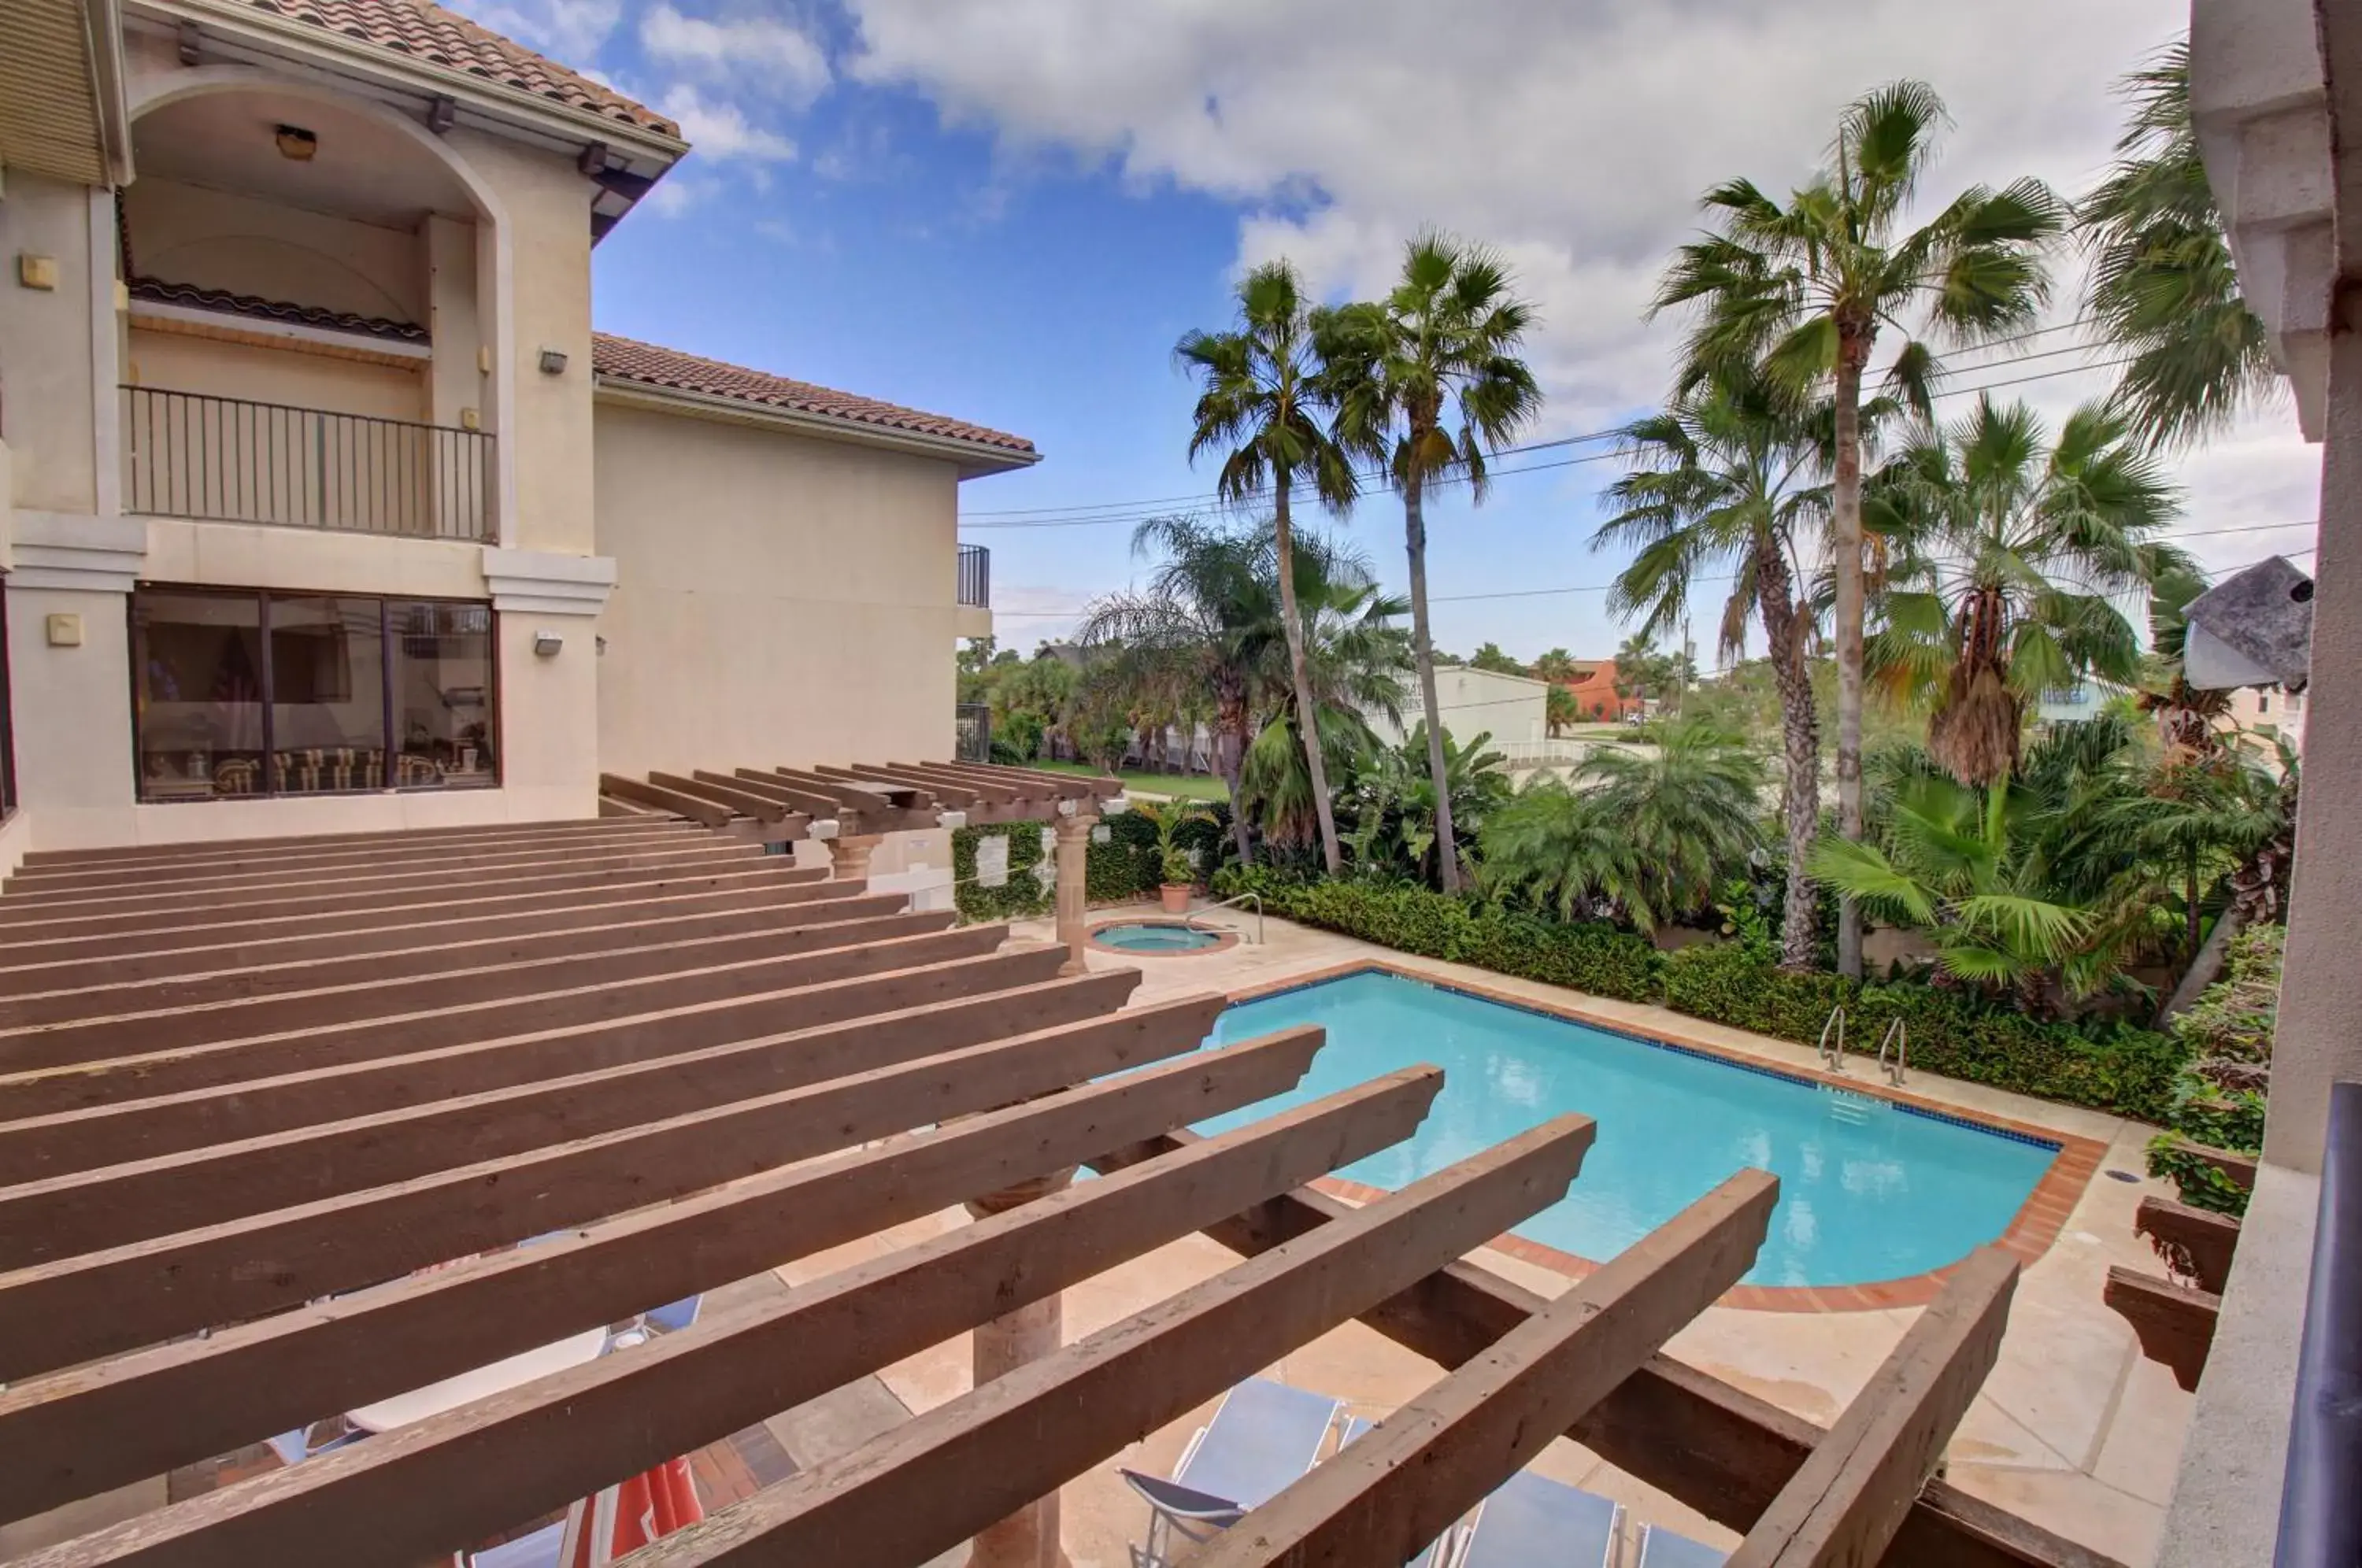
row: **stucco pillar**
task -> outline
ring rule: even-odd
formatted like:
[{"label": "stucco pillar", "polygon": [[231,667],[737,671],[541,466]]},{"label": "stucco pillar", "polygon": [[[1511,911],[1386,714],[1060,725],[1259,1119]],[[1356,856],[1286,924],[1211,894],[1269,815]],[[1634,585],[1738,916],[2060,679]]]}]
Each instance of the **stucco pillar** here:
[{"label": "stucco pillar", "polygon": [[[1054,1353],[1063,1343],[1062,1297],[1056,1292],[977,1327],[972,1333],[972,1374],[978,1387],[1019,1367]],[[1061,1544],[1060,1494],[1055,1489],[972,1537],[967,1568],[1070,1568]],[[970,1214],[982,1220],[1067,1187],[1075,1172],[1072,1167],[969,1201]]]},{"label": "stucco pillar", "polygon": [[2352,960],[2354,913],[2362,907],[2362,687],[2354,677],[2362,668],[2362,329],[2333,335],[2323,448],[2303,777],[2266,1135],[2265,1159],[2312,1174],[2321,1170],[2331,1081],[2362,1076],[2362,1037],[2352,1022],[2362,1011],[2362,970]]},{"label": "stucco pillar", "polygon": [[1054,831],[1056,940],[1068,950],[1068,957],[1060,971],[1062,975],[1078,975],[1087,972],[1087,855],[1092,831],[1099,818],[1080,812],[1058,819]]},{"label": "stucco pillar", "polygon": [[830,842],[833,870],[831,879],[842,881],[865,880],[868,878],[872,853],[879,843],[881,834],[843,835]]}]

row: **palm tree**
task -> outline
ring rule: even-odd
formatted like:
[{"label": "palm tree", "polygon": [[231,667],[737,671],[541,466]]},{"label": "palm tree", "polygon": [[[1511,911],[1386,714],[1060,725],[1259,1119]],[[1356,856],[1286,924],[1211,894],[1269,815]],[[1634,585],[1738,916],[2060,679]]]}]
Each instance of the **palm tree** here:
[{"label": "palm tree", "polygon": [[[1863,389],[1882,330],[1892,329],[1904,339],[1888,363],[1887,381],[1903,402],[1925,415],[1939,367],[1932,348],[1911,334],[1915,315],[1958,341],[1974,342],[2030,326],[2047,292],[2040,249],[2061,230],[2063,206],[2045,183],[2025,178],[2000,191],[1972,185],[1915,230],[1901,231],[1947,116],[1939,96],[1925,83],[1904,80],[1872,92],[1843,111],[1826,170],[1783,205],[1742,178],[1714,188],[1703,199],[1720,228],[1682,248],[1658,293],[1654,310],[1697,305],[1684,379],[1695,383],[1731,361],[1760,362],[1772,380],[1799,394],[1826,389],[1834,403],[1833,498],[1828,546],[1835,570],[1834,637],[1838,674],[1837,784],[1840,834],[1850,841],[1862,837],[1861,731],[1865,603],[1861,489]],[[1841,904],[1839,969],[1860,975],[1860,913],[1849,900]]]},{"label": "palm tree", "polygon": [[1553,682],[1545,692],[1545,722],[1547,734],[1553,738],[1581,721],[1579,702],[1570,688]]},{"label": "palm tree", "polygon": [[[1266,532],[1214,528],[1192,517],[1154,518],[1140,525],[1132,540],[1134,554],[1161,556],[1144,589],[1109,595],[1090,605],[1076,639],[1091,656],[1092,679],[1116,690],[1192,701],[1199,694],[1210,695],[1216,765],[1237,801],[1243,757],[1253,734],[1253,703],[1272,660],[1272,645],[1283,637],[1275,580],[1268,565],[1275,548]],[[1232,812],[1233,838],[1242,864],[1253,863],[1245,813]]]},{"label": "palm tree", "polygon": [[1432,232],[1414,239],[1407,249],[1400,282],[1382,303],[1345,307],[1324,321],[1323,351],[1330,365],[1340,442],[1384,462],[1404,505],[1414,646],[1438,816],[1439,863],[1443,890],[1458,891],[1461,860],[1451,807],[1429,611],[1424,500],[1429,483],[1463,476],[1478,502],[1486,491],[1486,453],[1508,442],[1539,414],[1542,394],[1529,368],[1517,356],[1534,317],[1530,305],[1515,296],[1510,272],[1491,252]]},{"label": "palm tree", "polygon": [[1882,600],[1884,623],[1868,654],[1873,676],[1897,698],[1929,700],[1928,751],[1960,783],[1980,788],[2005,781],[2016,768],[2025,711],[2042,691],[2091,673],[2123,685],[2139,673],[2140,653],[2134,629],[2111,601],[2190,565],[2183,553],[2154,537],[2176,515],[2179,499],[2154,460],[2130,440],[2127,416],[2106,404],[2088,404],[2067,418],[2054,444],[2030,407],[1981,397],[1972,411],[1904,452],[1880,478],[1881,504],[1893,515],[1907,549]]},{"label": "palm tree", "polygon": [[1644,931],[1705,907],[1722,880],[1743,872],[1761,844],[1760,795],[1764,781],[1761,762],[1739,736],[1690,720],[1660,726],[1648,747],[1601,746],[1574,770],[1571,786],[1548,776],[1538,779],[1492,816],[1482,845],[1487,878],[1498,890],[1516,890],[1570,917],[1586,902],[1615,904]]},{"label": "palm tree", "polygon": [[1662,412],[1628,425],[1622,437],[1633,470],[1606,492],[1615,513],[1594,533],[1593,547],[1638,547],[1611,590],[1608,609],[1621,618],[1638,617],[1641,643],[1683,622],[1694,582],[1727,574],[1730,581],[1718,630],[1718,649],[1733,660],[1743,652],[1750,613],[1761,622],[1782,718],[1784,765],[1782,812],[1788,854],[1781,962],[1790,969],[1809,969],[1816,960],[1815,899],[1806,864],[1819,832],[1819,731],[1809,662],[1816,616],[1801,586],[1807,580],[1798,542],[1818,537],[1828,506],[1822,429],[1797,414],[1758,377],[1738,369],[1692,389]]},{"label": "palm tree", "polygon": [[2265,326],[2246,304],[2194,130],[2189,99],[2190,49],[2186,39],[2168,48],[2119,84],[2131,111],[2111,173],[2078,207],[2078,226],[2093,257],[2085,308],[2108,343],[2128,352],[2116,393],[2137,432],[2158,447],[2180,447],[2226,425],[2240,408],[2273,396],[2278,386]]},{"label": "palm tree", "polygon": [[1319,366],[1313,350],[1314,321],[1294,267],[1282,259],[1252,269],[1239,283],[1240,326],[1230,332],[1190,331],[1175,345],[1175,361],[1198,377],[1202,387],[1194,412],[1189,459],[1210,448],[1223,451],[1216,491],[1233,505],[1269,496],[1273,508],[1286,640],[1297,712],[1307,715],[1303,743],[1326,864],[1332,876],[1341,865],[1305,655],[1293,570],[1292,492],[1298,479],[1308,481],[1320,503],[1341,513],[1357,491],[1351,462],[1315,416],[1322,402]]},{"label": "palm tree", "polygon": [[[1317,707],[1317,727],[1329,776],[1348,779],[1381,744],[1370,722],[1374,717],[1398,726],[1410,662],[1407,635],[1397,624],[1407,608],[1400,598],[1381,592],[1367,558],[1318,535],[1304,535],[1295,553],[1296,593],[1304,629],[1306,668]],[[1316,836],[1319,794],[1308,767],[1291,681],[1273,643],[1256,683],[1258,712],[1265,716],[1242,760],[1238,812],[1254,816],[1268,837],[1286,844]]]},{"label": "palm tree", "polygon": [[2186,606],[2209,586],[2202,574],[2191,566],[2162,569],[2149,584],[2149,656],[2136,696],[2137,706],[2156,718],[2160,743],[2169,751],[2202,756],[2218,755],[2224,745],[2217,723],[2232,714],[2231,691],[2196,687],[2189,682],[2183,662],[2187,638]]},{"label": "palm tree", "polygon": [[1575,661],[1567,648],[1561,646],[1548,650],[1535,660],[1531,669],[1533,678],[1556,684],[1573,680],[1576,674]]}]

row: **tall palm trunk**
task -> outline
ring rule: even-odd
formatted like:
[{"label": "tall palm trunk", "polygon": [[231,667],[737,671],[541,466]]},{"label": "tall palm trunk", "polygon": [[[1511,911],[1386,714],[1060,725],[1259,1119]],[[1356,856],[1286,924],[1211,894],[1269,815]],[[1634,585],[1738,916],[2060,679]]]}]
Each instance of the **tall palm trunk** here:
[{"label": "tall palm trunk", "polygon": [[1229,790],[1234,845],[1242,867],[1253,865],[1253,843],[1245,814],[1241,806],[1243,756],[1248,741],[1250,716],[1246,695],[1242,686],[1234,680],[1223,680],[1218,688],[1212,758]]},{"label": "tall palm trunk", "polygon": [[[1457,893],[1460,888],[1460,865],[1451,806],[1450,784],[1429,626],[1421,478],[1413,473],[1403,487],[1415,657],[1425,722],[1429,764],[1435,795],[1435,842],[1440,886],[1445,893]],[[1415,450],[1422,433],[1414,426],[1412,438]]]},{"label": "tall palm trunk", "polygon": [[[1871,329],[1865,324],[1842,322],[1835,380],[1835,466],[1832,527],[1835,579],[1835,647],[1837,668],[1837,783],[1839,834],[1846,840],[1860,842],[1864,834],[1862,770],[1865,591],[1862,561],[1860,398],[1864,366],[1871,346]],[[1838,969],[1845,977],[1859,979],[1862,973],[1862,915],[1856,900],[1840,900]]]},{"label": "tall palm trunk", "polygon": [[1276,475],[1274,491],[1276,547],[1282,611],[1300,736],[1304,746],[1327,873],[1333,878],[1341,870],[1341,856],[1329,789],[1316,704],[1309,679],[1304,633],[1294,580],[1288,479],[1284,469]]},{"label": "tall palm trunk", "polygon": [[1768,536],[1759,544],[1757,569],[1758,602],[1766,634],[1782,718],[1784,761],[1782,814],[1787,852],[1781,966],[1794,972],[1811,969],[1815,964],[1816,894],[1805,867],[1818,832],[1818,720],[1805,652],[1809,623],[1796,614],[1787,562],[1777,539]]}]

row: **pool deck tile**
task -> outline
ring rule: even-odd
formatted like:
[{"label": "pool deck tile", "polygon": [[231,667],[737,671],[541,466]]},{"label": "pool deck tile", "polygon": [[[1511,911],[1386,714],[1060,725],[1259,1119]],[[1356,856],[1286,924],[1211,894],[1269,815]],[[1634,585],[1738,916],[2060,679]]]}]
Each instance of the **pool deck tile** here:
[{"label": "pool deck tile", "polygon": [[[2128,1327],[2100,1302],[2110,1264],[2164,1272],[2131,1223],[2139,1200],[2169,1190],[2142,1174],[2145,1144],[2154,1130],[2102,1111],[2035,1100],[1986,1087],[1915,1074],[1908,1096],[1942,1114],[2019,1130],[2061,1149],[2014,1226],[2009,1244],[2025,1262],[1998,1361],[1947,1453],[1954,1483],[2133,1568],[2153,1562],[2164,1493],[2175,1473],[2191,1401],[2161,1369],[2142,1360]],[[1275,919],[1258,944],[1252,917],[1223,911],[1251,939],[1196,964],[1091,953],[1091,968],[1129,966],[1144,976],[1133,1005],[1208,992],[1264,992],[1374,966],[1719,1055],[1756,1068],[1820,1079],[1812,1049],[1627,1002],[1405,955]],[[1909,1330],[1918,1309],[1874,1286],[1805,1311],[1735,1289],[1675,1336],[1666,1353],[1808,1420],[1829,1425]],[[1126,1568],[1145,1512],[1113,1466],[1166,1474],[1211,1403],[1163,1427],[1065,1488],[1064,1545],[1075,1568]],[[1414,1397],[1440,1375],[1435,1366],[1357,1324],[1347,1324],[1287,1357],[1270,1375],[1349,1401],[1352,1413],[1377,1419]],[[1191,1236],[1065,1293],[1070,1340],[1221,1270],[1234,1258],[1208,1238]],[[1533,1470],[1619,1500],[1629,1509],[1623,1551],[1632,1560],[1641,1522],[1661,1525],[1727,1551],[1738,1537],[1562,1438],[1534,1462]],[[1557,1296],[1592,1264],[1512,1235],[1473,1254],[1471,1261],[1539,1295]],[[931,1408],[967,1386],[964,1335],[888,1371],[883,1378],[913,1411]],[[1323,1188],[1351,1201],[1369,1201],[1379,1189],[1330,1177]],[[912,1238],[966,1221],[955,1211],[909,1227]],[[1022,925],[1020,936],[1047,940],[1047,921]],[[1950,1268],[1932,1270],[1918,1288],[1939,1286]],[[1153,905],[1095,913],[1153,916]],[[1849,1077],[1838,1081],[1855,1092],[1880,1092]],[[2103,1169],[2122,1172],[2129,1180],[2092,1179]]]}]

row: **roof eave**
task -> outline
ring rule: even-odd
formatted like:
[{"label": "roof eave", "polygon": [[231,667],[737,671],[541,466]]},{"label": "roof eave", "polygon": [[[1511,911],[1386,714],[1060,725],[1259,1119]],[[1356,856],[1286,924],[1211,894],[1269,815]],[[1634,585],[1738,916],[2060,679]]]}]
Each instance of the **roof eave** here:
[{"label": "roof eave", "polygon": [[174,25],[184,20],[198,23],[205,42],[217,48],[224,61],[241,63],[293,63],[337,76],[348,88],[360,84],[378,89],[370,96],[393,97],[423,112],[436,98],[448,97],[462,113],[462,122],[556,152],[576,155],[591,144],[602,144],[653,180],[686,154],[690,144],[679,138],[429,61],[378,48],[308,24],[219,0],[123,0],[127,16]]},{"label": "roof eave", "polygon": [[595,394],[599,401],[665,413],[782,430],[800,435],[922,456],[955,462],[961,480],[1024,469],[1041,461],[1039,451],[1021,451],[983,442],[899,429],[861,421],[603,375],[595,378]]}]

